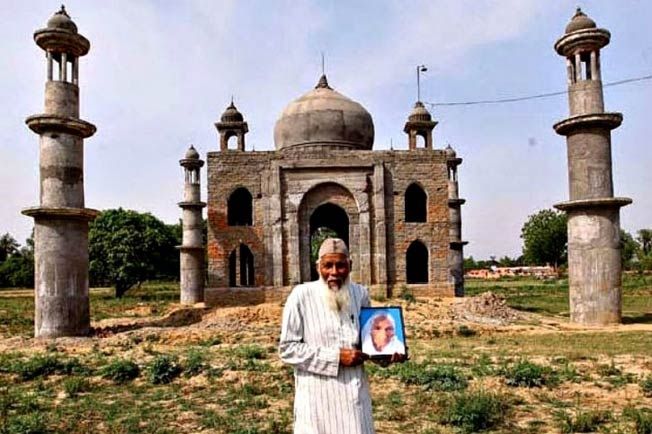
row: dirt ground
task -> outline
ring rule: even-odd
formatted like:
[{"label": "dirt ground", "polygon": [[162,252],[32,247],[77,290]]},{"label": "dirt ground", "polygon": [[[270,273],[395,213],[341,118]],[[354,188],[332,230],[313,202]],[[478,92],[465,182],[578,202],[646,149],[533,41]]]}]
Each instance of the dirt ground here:
[{"label": "dirt ground", "polygon": [[[576,402],[586,409],[607,409],[617,416],[627,406],[652,408],[652,397],[645,397],[637,381],[652,373],[652,360],[649,351],[643,353],[614,345],[615,353],[594,346],[594,342],[604,342],[606,335],[628,336],[634,334],[644,340],[641,347],[652,346],[652,324],[623,324],[604,327],[584,327],[569,323],[567,319],[519,311],[509,308],[503,299],[491,293],[484,293],[478,296],[461,299],[449,298],[421,298],[412,301],[394,300],[373,305],[402,305],[411,359],[415,362],[450,363],[471,369],[481,356],[487,357],[493,365],[526,357],[533,362],[549,366],[559,359],[570,361],[583,379],[576,382],[566,381],[554,388],[534,388],[508,387],[499,375],[470,376],[471,387],[507,393],[519,401],[512,411],[509,425],[502,432],[561,432],[554,415],[560,410],[576,411]],[[180,348],[199,345],[218,336],[222,345],[234,347],[243,344],[256,344],[270,350],[270,363],[275,370],[283,367],[273,352],[277,344],[283,303],[268,303],[255,306],[209,308],[202,305],[191,307],[171,305],[163,315],[155,314],[148,305],[136,306],[125,313],[125,317],[93,322],[93,336],[86,338],[60,338],[53,341],[20,337],[0,338],[0,352],[20,351],[25,354],[45,352],[54,345],[64,354],[84,356],[98,350],[144,361],[152,351],[173,353]],[[404,432],[414,416],[406,409],[399,411],[395,407],[375,407],[374,412],[382,412],[383,416],[376,419],[378,433]],[[384,400],[391,391],[401,390],[405,406],[417,405],[422,391],[408,388],[393,379],[388,382],[381,381],[371,375],[373,400]],[[601,367],[610,364],[616,367],[633,381],[615,385],[598,374]],[[556,351],[556,342],[565,339],[579,339],[582,334],[589,339],[573,352]],[[414,423],[414,432],[455,432],[435,425]],[[200,387],[206,379],[195,377],[181,380],[190,387]],[[223,382],[237,381],[238,372],[225,372]],[[618,424],[621,430],[607,432],[630,432],[631,424]],[[7,297],[25,295],[19,292],[2,294]],[[222,432],[194,427],[201,432]],[[292,406],[287,402],[276,403],[271,405]]]}]

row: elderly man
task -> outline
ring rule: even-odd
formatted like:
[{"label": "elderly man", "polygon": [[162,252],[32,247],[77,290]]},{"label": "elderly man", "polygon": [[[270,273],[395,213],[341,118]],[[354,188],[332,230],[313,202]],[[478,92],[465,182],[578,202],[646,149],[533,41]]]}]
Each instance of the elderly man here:
[{"label": "elderly man", "polygon": [[348,249],[342,239],[328,238],[320,246],[317,264],[320,280],[299,285],[293,289],[285,304],[279,350],[281,360],[295,367],[294,434],[363,434],[374,433],[368,381],[362,365],[366,357],[359,349],[359,315],[361,306],[370,306],[367,288],[350,281],[349,275],[351,267]]}]

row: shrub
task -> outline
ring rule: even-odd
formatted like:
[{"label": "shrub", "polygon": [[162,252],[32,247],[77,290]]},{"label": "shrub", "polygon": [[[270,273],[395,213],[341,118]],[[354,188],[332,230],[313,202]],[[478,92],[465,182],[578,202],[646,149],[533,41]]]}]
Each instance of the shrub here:
[{"label": "shrub", "polygon": [[575,417],[566,412],[557,413],[557,417],[559,421],[559,427],[562,433],[588,433],[598,431],[600,426],[611,420],[611,413],[606,411],[600,411],[594,410],[586,412],[579,409]]},{"label": "shrub", "polygon": [[72,359],[65,361],[61,360],[55,355],[37,355],[24,361],[18,361],[14,363],[11,369],[13,372],[18,374],[21,380],[26,381],[32,380],[39,377],[45,377],[56,374],[63,374],[67,375],[72,373],[83,374],[89,373],[87,369],[83,367],[77,359]]},{"label": "shrub", "polygon": [[459,326],[457,330],[457,334],[462,337],[471,337],[476,335],[477,331],[463,324]]},{"label": "shrub", "polygon": [[505,368],[504,375],[506,379],[506,384],[513,387],[540,387],[544,385],[554,383],[556,379],[553,377],[553,373],[551,369],[526,360],[522,360],[509,367]]},{"label": "shrub", "polygon": [[636,434],[652,434],[652,409],[646,408],[637,409],[632,407],[626,407],[623,411],[623,417],[633,421]]},{"label": "shrub", "polygon": [[5,432],[9,433],[32,434],[39,434],[51,432],[46,425],[48,425],[46,417],[43,413],[37,412],[31,412],[31,413],[16,415],[8,420]]},{"label": "shrub", "polygon": [[82,377],[78,377],[70,377],[65,379],[63,384],[64,390],[68,396],[72,398],[77,397],[81,393],[86,392],[90,390],[91,386],[87,379]]},{"label": "shrub", "polygon": [[652,397],[652,373],[642,380],[639,384],[644,395],[644,396],[648,397]]},{"label": "shrub", "polygon": [[149,373],[148,374],[149,381],[153,384],[166,384],[171,382],[178,376],[179,376],[182,370],[180,366],[179,366],[175,357],[167,355],[160,355],[155,358],[148,368]]},{"label": "shrub", "polygon": [[234,356],[248,360],[260,360],[266,358],[266,353],[265,349],[260,346],[255,344],[249,345],[243,345],[236,347],[233,351]]},{"label": "shrub", "polygon": [[506,396],[478,390],[480,391],[462,392],[454,395],[451,399],[444,402],[442,406],[445,410],[442,416],[441,421],[446,424],[450,424],[459,428],[466,433],[470,433],[495,427],[502,423],[506,413],[509,409],[509,402]]},{"label": "shrub", "polygon": [[206,357],[205,353],[197,349],[190,349],[187,354],[187,355],[184,367],[184,371],[185,375],[189,377],[197,375],[204,371],[206,367]]},{"label": "shrub", "polygon": [[116,359],[104,367],[101,372],[101,376],[106,379],[112,380],[115,384],[124,384],[138,377],[140,373],[140,369],[138,365],[130,360]]},{"label": "shrub", "polygon": [[416,302],[416,298],[408,286],[404,285],[402,285],[401,290],[399,297],[403,300],[407,302],[409,304],[415,303]]},{"label": "shrub", "polygon": [[425,364],[419,364],[408,362],[407,363],[394,365],[388,370],[390,374],[395,375],[402,382],[409,385],[419,385],[428,390],[443,391],[455,391],[464,389],[468,386],[468,382],[463,373],[453,366],[445,365],[439,365],[429,366]]}]

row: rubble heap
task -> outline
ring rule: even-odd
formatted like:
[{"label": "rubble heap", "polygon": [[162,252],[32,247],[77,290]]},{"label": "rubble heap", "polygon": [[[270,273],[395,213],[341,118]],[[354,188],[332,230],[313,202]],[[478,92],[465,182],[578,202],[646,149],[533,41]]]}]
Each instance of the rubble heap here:
[{"label": "rubble heap", "polygon": [[479,323],[495,325],[506,325],[515,321],[523,319],[523,314],[518,311],[507,306],[506,299],[490,291],[488,291],[474,297],[465,298],[460,300],[451,307],[453,318],[459,320],[464,320]]}]

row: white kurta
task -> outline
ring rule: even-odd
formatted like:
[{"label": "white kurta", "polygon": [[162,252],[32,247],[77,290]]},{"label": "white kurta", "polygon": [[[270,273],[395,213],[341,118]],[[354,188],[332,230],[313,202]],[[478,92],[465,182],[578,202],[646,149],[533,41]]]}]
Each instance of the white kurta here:
[{"label": "white kurta", "polygon": [[359,348],[359,315],[361,306],[369,306],[368,290],[362,286],[353,283],[349,285],[351,298],[350,311],[337,313],[329,309],[323,295],[323,288],[319,281],[296,286],[289,296],[284,307],[279,352],[281,360],[295,367],[294,434],[374,434],[368,379],[362,366],[344,367],[339,365],[339,348]]}]

